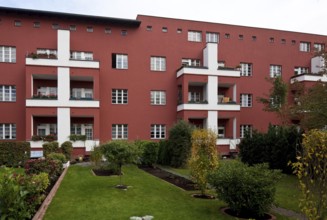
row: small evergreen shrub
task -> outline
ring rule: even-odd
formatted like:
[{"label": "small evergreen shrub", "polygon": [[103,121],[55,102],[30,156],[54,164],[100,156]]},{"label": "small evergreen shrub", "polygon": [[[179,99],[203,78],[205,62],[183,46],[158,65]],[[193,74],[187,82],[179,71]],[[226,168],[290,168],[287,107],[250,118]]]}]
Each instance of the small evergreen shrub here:
[{"label": "small evergreen shrub", "polygon": [[92,163],[93,163],[95,167],[99,167],[102,159],[103,154],[102,151],[101,147],[94,147],[94,148],[90,155],[90,159]]},{"label": "small evergreen shrub", "polygon": [[61,144],[61,148],[60,148],[62,153],[63,153],[68,161],[72,160],[71,159],[71,155],[73,150],[73,146],[71,142],[69,141],[65,141],[65,142]]},{"label": "small evergreen shrub", "polygon": [[258,164],[253,166],[249,166],[237,161],[231,161],[226,163],[225,163],[215,171],[216,172],[209,177],[209,182],[216,190],[218,198],[226,202],[232,211],[239,215],[250,214],[254,218],[258,218],[264,215],[265,212],[269,211],[273,202],[276,189],[275,186],[281,175],[279,171],[273,170],[269,170],[267,164]]},{"label": "small evergreen shrub", "polygon": [[64,154],[60,153],[49,153],[51,154],[47,155],[47,158],[54,160],[57,160],[61,162],[62,163],[66,163],[67,161],[67,160]]},{"label": "small evergreen shrub", "polygon": [[37,208],[42,202],[45,197],[44,193],[49,184],[48,174],[42,173],[35,175],[16,174],[12,169],[6,168],[0,177],[0,207],[1,219],[31,219],[35,213]]},{"label": "small evergreen shrub", "polygon": [[171,161],[171,157],[170,152],[171,152],[169,148],[169,144],[168,140],[162,140],[159,142],[158,159],[157,163],[163,165],[170,165]]},{"label": "small evergreen shrub", "polygon": [[41,146],[43,146],[43,156],[46,157],[47,157],[48,154],[53,153],[59,152],[59,143],[57,142],[48,142],[50,143],[45,143]]},{"label": "small evergreen shrub", "polygon": [[30,157],[30,153],[31,149],[30,144],[29,142],[0,142],[0,165],[5,165],[10,167],[14,167],[23,166],[25,163]]},{"label": "small evergreen shrub", "polygon": [[47,173],[49,175],[49,179],[51,183],[54,183],[58,178],[61,174],[63,169],[62,163],[60,161],[47,158],[43,159],[42,158],[38,159],[34,159],[28,160],[25,164],[25,173],[28,174],[39,174],[43,172]]},{"label": "small evergreen shrub", "polygon": [[141,155],[141,164],[145,166],[149,166],[151,167],[155,164],[157,163],[158,158],[159,144],[155,142],[148,142],[146,143],[145,143],[143,151]]}]

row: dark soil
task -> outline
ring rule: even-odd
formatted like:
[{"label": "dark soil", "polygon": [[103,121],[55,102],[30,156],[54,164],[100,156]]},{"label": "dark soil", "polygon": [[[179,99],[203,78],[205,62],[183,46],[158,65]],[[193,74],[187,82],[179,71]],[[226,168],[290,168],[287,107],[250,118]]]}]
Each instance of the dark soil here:
[{"label": "dark soil", "polygon": [[261,217],[251,215],[250,213],[242,213],[238,214],[230,209],[231,208],[223,208],[222,211],[227,214],[231,216],[243,219],[248,219],[265,220],[271,220],[276,219],[275,217],[269,214],[265,213],[264,216],[259,216]]},{"label": "dark soil", "polygon": [[111,170],[97,169],[92,169],[92,170],[96,176],[108,176],[115,175],[119,175],[119,173],[115,171]]},{"label": "dark soil", "polygon": [[190,180],[185,178],[171,173],[163,170],[159,168],[147,167],[141,167],[139,168],[155,176],[168,182],[181,188],[185,190],[190,191],[198,190],[198,189],[195,184],[195,183]]},{"label": "dark soil", "polygon": [[215,199],[215,196],[211,195],[204,194],[206,195],[200,194],[194,194],[191,196],[195,198],[206,199]]}]

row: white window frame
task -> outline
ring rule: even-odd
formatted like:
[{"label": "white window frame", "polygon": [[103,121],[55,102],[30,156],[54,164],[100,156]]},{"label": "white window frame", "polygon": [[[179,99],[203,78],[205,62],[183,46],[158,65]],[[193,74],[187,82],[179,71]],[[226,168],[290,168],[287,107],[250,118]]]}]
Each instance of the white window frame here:
[{"label": "white window frame", "polygon": [[311,43],[309,42],[300,42],[299,46],[299,50],[303,52],[310,52]]},{"label": "white window frame", "polygon": [[16,47],[6,46],[0,46],[0,62],[12,63],[16,63]]},{"label": "white window frame", "polygon": [[219,33],[215,32],[206,32],[206,42],[217,43],[219,42]]},{"label": "white window frame", "polygon": [[128,139],[128,125],[126,124],[112,124],[112,140],[124,140]]},{"label": "white window frame", "polygon": [[324,51],[325,47],[326,46],[322,43],[314,43],[314,47],[315,51],[320,52],[320,51]]},{"label": "white window frame", "polygon": [[0,124],[0,140],[15,140],[16,138],[16,124],[10,124],[2,123],[4,124]]},{"label": "white window frame", "polygon": [[51,55],[57,56],[57,50],[51,49],[38,48],[36,52],[38,56],[39,55],[47,55],[49,57]]},{"label": "white window frame", "polygon": [[126,54],[114,54],[114,55],[116,59],[115,65],[115,69],[128,69],[128,55]]},{"label": "white window frame", "polygon": [[246,131],[249,131],[251,136],[253,131],[253,126],[249,124],[243,125],[245,124],[241,125],[240,126],[240,138],[244,138],[245,136]]},{"label": "white window frame", "polygon": [[309,68],[307,67],[295,67],[294,70],[295,75],[298,75],[305,74],[309,73]]},{"label": "white window frame", "polygon": [[218,138],[225,138],[225,126],[218,126],[217,135]]},{"label": "white window frame", "polygon": [[151,71],[166,71],[166,57],[159,57],[151,56],[150,61],[150,67]]},{"label": "white window frame", "polygon": [[151,91],[151,105],[166,105],[166,91]]},{"label": "white window frame", "polygon": [[252,76],[253,67],[252,63],[240,63],[241,69],[241,76]]},{"label": "white window frame", "polygon": [[40,130],[44,130],[45,132],[45,135],[54,134],[55,136],[57,133],[57,124],[49,124],[41,123],[43,124],[38,124],[37,127],[37,135],[44,135],[44,134],[40,134],[39,132]]},{"label": "white window frame", "polygon": [[37,89],[37,95],[48,96],[57,96],[58,92],[57,91],[57,87],[41,87]]},{"label": "white window frame", "polygon": [[188,41],[195,42],[202,42],[202,32],[200,31],[190,31],[189,29],[188,34]]},{"label": "white window frame", "polygon": [[252,101],[253,99],[252,94],[241,94],[240,97],[240,101],[241,107],[252,107]]},{"label": "white window frame", "polygon": [[282,75],[282,66],[280,65],[270,65],[270,76],[271,78],[275,78]]},{"label": "white window frame", "polygon": [[86,136],[86,140],[93,140],[93,125],[91,124],[83,124],[73,123],[75,124],[71,124],[71,134],[80,135],[84,135]]},{"label": "white window frame", "polygon": [[112,104],[128,104],[128,90],[126,89],[112,89]]},{"label": "white window frame", "polygon": [[0,102],[15,102],[16,100],[16,86],[2,85],[0,85]]},{"label": "white window frame", "polygon": [[201,94],[200,92],[190,91],[189,90],[188,96],[188,100],[189,102],[193,102],[197,103],[201,101]]},{"label": "white window frame", "polygon": [[199,67],[201,66],[201,62],[200,59],[184,58],[182,60],[182,65],[185,66],[194,66]]},{"label": "white window frame", "polygon": [[151,127],[151,131],[150,133],[151,139],[165,139],[166,137],[166,125],[162,124],[152,124]]},{"label": "white window frame", "polygon": [[87,52],[73,51],[71,54],[71,59],[80,60],[93,60],[93,53],[91,52]]},{"label": "white window frame", "polygon": [[80,99],[81,98],[88,98],[93,99],[93,89],[85,88],[74,88],[73,87],[71,96],[74,98]]}]

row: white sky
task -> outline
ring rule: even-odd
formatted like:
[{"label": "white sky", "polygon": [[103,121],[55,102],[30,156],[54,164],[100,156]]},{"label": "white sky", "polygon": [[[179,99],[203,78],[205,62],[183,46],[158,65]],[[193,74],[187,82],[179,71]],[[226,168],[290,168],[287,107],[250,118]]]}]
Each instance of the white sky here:
[{"label": "white sky", "polygon": [[259,27],[318,34],[327,35],[327,24],[326,20],[327,0],[159,0],[60,0],[0,0],[0,6],[51,11],[72,13],[110,17],[135,19],[138,14],[193,20],[206,21],[220,23]]}]

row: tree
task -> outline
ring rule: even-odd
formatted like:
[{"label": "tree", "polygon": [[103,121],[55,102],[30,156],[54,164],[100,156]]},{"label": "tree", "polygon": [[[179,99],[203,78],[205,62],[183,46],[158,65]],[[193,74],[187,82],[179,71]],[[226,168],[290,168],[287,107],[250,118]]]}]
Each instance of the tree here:
[{"label": "tree", "polygon": [[103,154],[108,161],[108,162],[113,164],[117,166],[119,170],[120,182],[120,184],[116,187],[121,188],[125,188],[127,187],[122,184],[122,166],[125,164],[136,162],[136,161],[138,157],[137,151],[134,144],[126,141],[119,140],[117,141],[112,141],[102,145],[101,147]]},{"label": "tree", "polygon": [[301,209],[306,215],[310,220],[322,219],[323,211],[327,209],[327,131],[315,130],[310,130],[304,137],[302,154],[297,157],[298,161],[292,164],[294,171],[298,178],[300,183],[300,187],[302,192],[303,199],[300,200],[300,205]]},{"label": "tree", "polygon": [[187,162],[190,155],[192,143],[191,145],[191,139],[193,128],[193,126],[183,120],[180,120],[170,129],[169,134],[168,144],[170,159],[170,165],[174,167],[180,167],[185,166]]},{"label": "tree", "polygon": [[205,193],[208,181],[208,175],[214,170],[218,167],[218,155],[216,147],[216,141],[217,137],[216,133],[210,130],[197,129],[192,132],[192,145],[191,156],[189,160],[189,165],[191,177],[196,183],[199,187],[203,196]]}]

